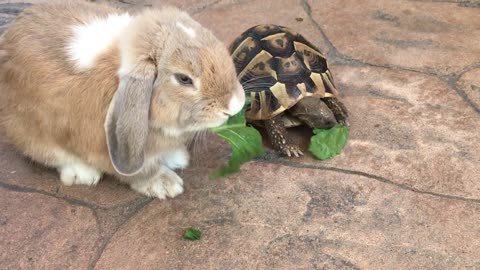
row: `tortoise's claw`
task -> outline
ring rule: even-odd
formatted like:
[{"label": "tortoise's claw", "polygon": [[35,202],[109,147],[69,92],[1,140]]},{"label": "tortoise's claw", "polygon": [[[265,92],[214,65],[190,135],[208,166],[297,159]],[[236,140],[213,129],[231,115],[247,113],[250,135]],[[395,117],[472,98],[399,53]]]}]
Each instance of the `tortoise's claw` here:
[{"label": "tortoise's claw", "polygon": [[283,152],[289,157],[296,156],[294,157],[299,157],[304,155],[304,153],[296,146],[289,145],[285,147]]},{"label": "tortoise's claw", "polygon": [[299,157],[304,155],[302,151],[298,149],[294,152],[294,153],[296,157]]}]

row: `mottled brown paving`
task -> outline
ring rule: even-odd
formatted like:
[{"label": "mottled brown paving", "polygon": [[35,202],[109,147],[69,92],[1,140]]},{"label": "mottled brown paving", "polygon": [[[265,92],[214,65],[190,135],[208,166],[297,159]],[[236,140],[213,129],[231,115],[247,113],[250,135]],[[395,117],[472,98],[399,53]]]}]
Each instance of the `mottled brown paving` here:
[{"label": "mottled brown paving", "polygon": [[[0,138],[0,259],[2,268],[11,269],[480,269],[480,184],[478,174],[480,170],[480,79],[480,28],[479,5],[474,1],[421,1],[227,0],[103,1],[135,12],[143,7],[173,4],[186,10],[228,44],[239,34],[251,26],[264,23],[282,24],[300,32],[326,54],[342,98],[351,113],[351,132],[347,146],[339,156],[327,161],[317,161],[310,157],[287,159],[274,155],[247,163],[239,174],[216,181],[208,180],[208,172],[229,158],[229,146],[211,134],[193,148],[193,164],[181,173],[186,181],[185,193],[176,198],[163,201],[144,198],[109,177],[94,188],[61,186],[55,171],[31,163]],[[16,16],[20,1],[0,1],[0,32]],[[203,238],[195,243],[182,239],[183,230],[191,225],[203,231]],[[307,146],[306,130],[299,130],[297,139]]]}]

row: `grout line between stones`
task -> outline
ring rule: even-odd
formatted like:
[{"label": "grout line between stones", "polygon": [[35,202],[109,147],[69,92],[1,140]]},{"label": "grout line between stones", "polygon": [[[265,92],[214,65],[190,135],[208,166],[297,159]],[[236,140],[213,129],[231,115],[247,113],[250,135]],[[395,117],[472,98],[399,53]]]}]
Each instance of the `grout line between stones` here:
[{"label": "grout line between stones", "polygon": [[[428,2],[433,3],[441,3],[458,4],[456,5],[460,7],[471,8],[479,8],[480,6],[480,2],[477,0],[431,0]],[[422,0],[410,0],[408,1],[415,2],[422,2]]]},{"label": "grout line between stones", "polygon": [[124,0],[119,0],[117,1],[123,4],[132,5],[134,4],[129,2],[128,2]]},{"label": "grout line between stones", "polygon": [[[154,200],[153,198],[141,197],[133,201],[109,207],[103,207],[77,199],[64,196],[57,196],[49,192],[28,187],[23,187],[0,182],[0,188],[16,192],[29,193],[35,193],[55,198],[66,202],[71,205],[85,207],[91,210],[95,219],[98,232],[100,236],[98,240],[98,249],[95,253],[90,264],[89,269],[93,269],[100,258],[104,250],[110,241],[111,237],[118,231],[121,226],[130,220],[133,216],[147,205]],[[115,227],[113,230],[105,230],[105,226],[101,225],[103,220],[108,219],[109,213],[112,213],[120,211],[125,209],[129,210],[127,214],[120,214],[121,220]],[[99,211],[104,212],[104,215],[99,214]],[[106,215],[106,218],[102,217]]]},{"label": "grout line between stones", "polygon": [[434,76],[438,78],[442,75],[434,71],[427,71],[419,70],[392,65],[386,64],[383,65],[370,63],[357,59],[355,59],[342,53],[335,47],[326,34],[323,30],[319,23],[313,18],[311,12],[311,8],[307,1],[308,0],[302,0],[304,9],[309,19],[313,24],[314,26],[319,32],[323,38],[329,48],[329,55],[335,63],[344,64],[355,65],[365,65],[375,67],[391,69],[400,70]]},{"label": "grout line between stones", "polygon": [[[110,243],[111,239],[123,225],[127,223],[133,217],[142,209],[156,199],[150,198],[141,198],[136,201],[132,203],[132,209],[126,214],[122,215],[123,219],[117,224],[113,230],[109,230],[107,234],[103,229],[102,232],[103,232],[102,236],[99,240],[99,245],[92,258],[88,268],[93,270],[97,264],[109,243]],[[102,227],[99,219],[98,223],[100,227]]]},{"label": "grout line between stones", "polygon": [[455,74],[448,76],[445,80],[449,87],[455,90],[460,97],[466,102],[479,114],[480,114],[480,109],[479,104],[477,104],[470,99],[465,92],[465,91],[460,88],[458,84],[459,81],[464,74],[474,69],[479,68],[480,68],[480,62],[476,63],[474,63],[466,67],[461,71],[457,74]]},{"label": "grout line between stones", "polygon": [[138,198],[127,202],[115,205],[109,207],[101,206],[91,203],[85,202],[85,201],[67,196],[59,196],[54,193],[33,188],[29,187],[24,187],[5,183],[0,181],[0,187],[5,189],[17,192],[28,193],[37,193],[43,195],[49,196],[66,202],[73,205],[85,207],[89,208],[93,210],[111,210],[115,209],[128,207],[135,203],[136,201],[148,198],[144,196]]},{"label": "grout line between stones", "polygon": [[475,68],[480,66],[480,63],[475,63],[466,67],[462,71],[457,74],[449,74],[447,75],[441,74],[432,70],[428,71],[412,69],[399,66],[386,64],[384,65],[369,63],[361,60],[355,59],[340,52],[337,49],[330,40],[318,22],[313,17],[311,7],[307,0],[301,0],[302,6],[308,17],[315,27],[319,32],[329,48],[328,56],[332,58],[333,63],[343,64],[356,66],[361,65],[365,65],[375,67],[419,73],[422,74],[435,77],[444,82],[459,96],[480,116],[480,107],[476,104],[467,96],[465,92],[457,87],[457,82],[463,74]]},{"label": "grout line between stones", "polygon": [[0,188],[3,188],[12,191],[26,193],[36,193],[52,197],[57,199],[62,200],[70,204],[78,206],[86,207],[94,211],[100,208],[104,208],[93,204],[77,199],[66,196],[57,196],[54,194],[50,193],[46,191],[38,190],[34,188],[27,187],[23,187],[9,184],[2,182],[0,182]]},{"label": "grout line between stones", "polygon": [[472,203],[480,204],[480,199],[468,198],[457,196],[421,190],[407,185],[394,182],[384,177],[371,174],[365,172],[352,170],[333,167],[328,166],[307,164],[299,163],[277,158],[278,159],[264,160],[258,159],[257,162],[261,162],[282,165],[294,168],[299,168],[319,170],[330,171],[353,175],[361,176],[384,183],[385,184],[392,185],[404,190],[407,190],[415,193],[437,197],[445,199],[455,200]]}]

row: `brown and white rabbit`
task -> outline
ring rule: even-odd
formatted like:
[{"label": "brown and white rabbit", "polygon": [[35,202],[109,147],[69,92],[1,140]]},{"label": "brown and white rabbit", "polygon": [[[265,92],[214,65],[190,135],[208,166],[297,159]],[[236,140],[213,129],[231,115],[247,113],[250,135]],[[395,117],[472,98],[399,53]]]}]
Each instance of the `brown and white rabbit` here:
[{"label": "brown and white rabbit", "polygon": [[186,146],[196,132],[220,125],[243,108],[245,96],[237,78],[232,59],[223,43],[187,14],[173,7],[146,10],[136,14],[129,14],[105,5],[75,1],[61,1],[34,5],[24,10],[0,39],[0,121],[4,135],[25,155],[42,164],[57,168],[62,182],[66,185],[78,184],[95,185],[105,173],[115,175],[133,189],[145,195],[160,198],[173,197],[183,192],[183,181],[173,170],[189,166],[189,154]]}]

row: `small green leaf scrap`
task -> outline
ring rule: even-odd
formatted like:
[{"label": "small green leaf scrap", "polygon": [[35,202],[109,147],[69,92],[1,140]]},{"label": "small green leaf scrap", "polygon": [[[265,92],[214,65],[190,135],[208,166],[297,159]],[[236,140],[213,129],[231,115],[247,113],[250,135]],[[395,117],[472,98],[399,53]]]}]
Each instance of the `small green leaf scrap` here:
[{"label": "small green leaf scrap", "polygon": [[245,109],[248,104],[248,101],[243,109],[243,110],[233,116],[222,126],[210,129],[214,133],[229,143],[232,149],[232,154],[228,163],[210,173],[210,178],[214,179],[230,175],[240,171],[240,168],[243,163],[247,162],[256,157],[264,155],[261,133],[256,129],[252,127],[246,126],[246,120],[244,115]]},{"label": "small green leaf scrap", "polygon": [[339,154],[342,150],[346,144],[349,133],[348,127],[339,125],[329,129],[314,129],[313,131],[314,135],[313,135],[310,140],[309,150],[315,158],[322,160],[329,159]]},{"label": "small green leaf scrap", "polygon": [[187,229],[184,234],[184,239],[191,240],[191,241],[200,240],[202,234],[201,231],[191,227]]}]

